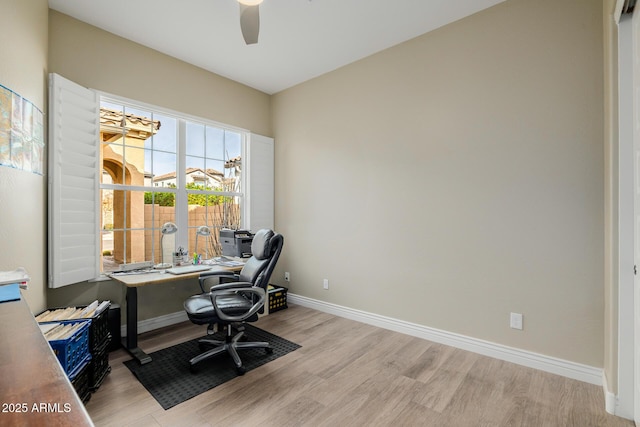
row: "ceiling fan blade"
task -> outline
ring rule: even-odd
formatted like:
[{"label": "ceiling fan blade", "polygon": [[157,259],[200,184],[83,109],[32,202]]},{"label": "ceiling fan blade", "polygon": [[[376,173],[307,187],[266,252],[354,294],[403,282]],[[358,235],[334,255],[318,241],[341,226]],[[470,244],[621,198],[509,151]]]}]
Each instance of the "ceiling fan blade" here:
[{"label": "ceiling fan blade", "polygon": [[260,25],[259,14],[259,5],[251,6],[247,6],[239,3],[240,11],[240,23],[242,34],[247,45],[254,44],[258,42],[259,29]]}]

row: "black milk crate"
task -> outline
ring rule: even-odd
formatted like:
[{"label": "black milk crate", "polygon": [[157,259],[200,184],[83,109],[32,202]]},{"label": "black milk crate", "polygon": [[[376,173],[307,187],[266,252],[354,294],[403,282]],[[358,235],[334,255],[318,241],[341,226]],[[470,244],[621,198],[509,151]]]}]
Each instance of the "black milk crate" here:
[{"label": "black milk crate", "polygon": [[110,341],[111,337],[108,321],[108,316],[109,306],[106,306],[100,313],[96,313],[94,317],[90,318],[92,321],[89,334],[89,343],[92,353],[97,352]]},{"label": "black milk crate", "polygon": [[282,310],[287,308],[287,294],[288,288],[284,287],[278,287],[274,286],[273,289],[268,289],[268,294],[269,314],[277,311]]},{"label": "black milk crate", "polygon": [[92,392],[96,391],[100,386],[107,375],[111,372],[111,368],[109,364],[109,355],[108,348],[109,341],[106,341],[105,344],[100,351],[94,352],[92,354],[92,359],[89,365],[89,387]]},{"label": "black milk crate", "polygon": [[90,381],[89,377],[90,369],[90,362],[85,362],[85,364],[79,367],[76,371],[69,375],[69,379],[80,399],[85,405],[88,402],[91,396]]},{"label": "black milk crate", "polygon": [[48,341],[50,345],[68,377],[70,377],[75,374],[77,370],[81,368],[83,364],[87,362],[91,359],[91,355],[89,351],[89,334],[90,320],[66,320],[64,321],[42,322],[42,325],[55,323],[68,324],[73,324],[82,323],[82,326],[70,337],[65,339],[53,340]]}]

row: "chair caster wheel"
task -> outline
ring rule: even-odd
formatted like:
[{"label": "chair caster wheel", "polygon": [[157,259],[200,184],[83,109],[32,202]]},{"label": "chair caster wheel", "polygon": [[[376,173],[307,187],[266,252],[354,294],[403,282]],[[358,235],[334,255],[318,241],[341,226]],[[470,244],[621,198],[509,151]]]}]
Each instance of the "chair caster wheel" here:
[{"label": "chair caster wheel", "polygon": [[273,354],[273,348],[269,347],[266,347],[265,349],[265,353],[268,354]]},{"label": "chair caster wheel", "polygon": [[241,376],[245,374],[246,372],[246,368],[243,366],[239,366],[241,367],[236,367],[236,371],[239,376]]}]

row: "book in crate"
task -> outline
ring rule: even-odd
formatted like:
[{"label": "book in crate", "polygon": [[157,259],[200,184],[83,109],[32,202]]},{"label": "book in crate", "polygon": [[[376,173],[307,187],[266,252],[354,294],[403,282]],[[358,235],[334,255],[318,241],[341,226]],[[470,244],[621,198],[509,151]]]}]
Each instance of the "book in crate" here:
[{"label": "book in crate", "polygon": [[110,301],[104,301],[100,303],[95,301],[86,306],[59,308],[48,309],[36,317],[37,322],[45,322],[69,320],[80,319],[87,319],[91,320],[89,332],[89,347],[92,352],[96,352],[108,342],[111,338],[108,322],[108,309],[110,305]]}]

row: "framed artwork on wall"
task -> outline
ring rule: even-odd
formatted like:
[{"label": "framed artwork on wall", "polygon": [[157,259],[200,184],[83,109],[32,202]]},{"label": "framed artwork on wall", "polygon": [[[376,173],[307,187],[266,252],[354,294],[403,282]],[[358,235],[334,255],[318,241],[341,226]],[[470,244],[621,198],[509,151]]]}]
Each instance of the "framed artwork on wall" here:
[{"label": "framed artwork on wall", "polygon": [[44,120],[43,113],[31,102],[4,86],[0,85],[0,165],[14,168],[41,175],[44,171]]}]

